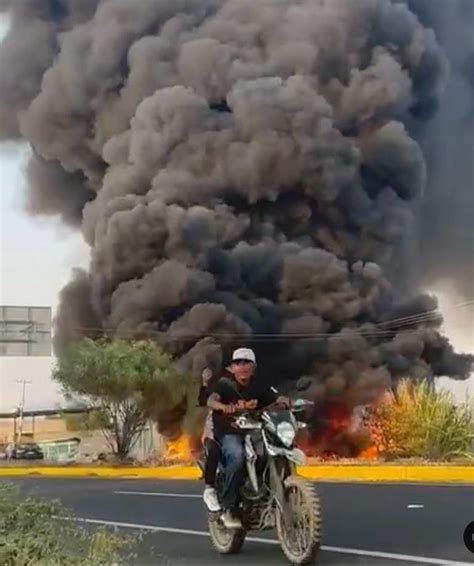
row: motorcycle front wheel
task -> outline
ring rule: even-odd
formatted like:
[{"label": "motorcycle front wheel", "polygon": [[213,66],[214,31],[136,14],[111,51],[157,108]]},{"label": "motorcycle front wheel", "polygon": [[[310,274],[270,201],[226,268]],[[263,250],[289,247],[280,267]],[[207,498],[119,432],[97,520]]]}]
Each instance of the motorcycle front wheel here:
[{"label": "motorcycle front wheel", "polygon": [[246,532],[244,529],[234,530],[227,529],[222,522],[219,517],[209,515],[208,523],[210,536],[212,544],[216,551],[222,554],[235,554],[241,551],[243,544],[245,540]]},{"label": "motorcycle front wheel", "polygon": [[321,510],[319,498],[313,485],[299,477],[291,475],[284,482],[284,490],[290,517],[289,524],[286,524],[284,516],[280,508],[276,508],[276,525],[278,537],[283,551],[289,562],[294,565],[306,565],[314,563],[321,544]]}]

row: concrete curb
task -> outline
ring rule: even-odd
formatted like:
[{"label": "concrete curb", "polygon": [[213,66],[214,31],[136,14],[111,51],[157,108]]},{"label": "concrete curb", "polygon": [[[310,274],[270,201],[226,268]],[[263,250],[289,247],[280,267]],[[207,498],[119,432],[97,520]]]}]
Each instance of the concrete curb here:
[{"label": "concrete curb", "polygon": [[307,466],[300,468],[299,472],[302,476],[312,480],[350,482],[374,482],[411,483],[415,482],[426,483],[457,483],[474,484],[474,467],[468,466],[424,466],[382,465],[378,466],[350,465],[322,465],[320,466]]},{"label": "concrete curb", "polygon": [[175,480],[195,480],[200,478],[202,474],[198,467],[190,466],[146,467],[99,467],[89,466],[37,467],[33,467],[4,468],[0,468],[0,477],[29,477],[34,476],[51,477],[74,478],[91,478],[95,477],[113,479],[152,479]]},{"label": "concrete curb", "polygon": [[[474,484],[474,466],[422,466],[372,465],[368,466],[360,465],[317,465],[299,467],[299,474],[308,479],[322,481],[345,482],[369,482],[412,483],[416,482],[427,483],[451,483]],[[192,466],[150,467],[95,467],[91,466],[33,467],[10,467],[0,468],[0,477],[35,477],[88,478],[129,479],[188,480],[196,480],[202,478],[199,468]]]}]

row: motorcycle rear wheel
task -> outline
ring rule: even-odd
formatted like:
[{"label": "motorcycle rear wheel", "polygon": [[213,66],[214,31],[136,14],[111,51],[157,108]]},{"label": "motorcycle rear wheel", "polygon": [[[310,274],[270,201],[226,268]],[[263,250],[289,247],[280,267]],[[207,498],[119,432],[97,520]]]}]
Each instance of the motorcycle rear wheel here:
[{"label": "motorcycle rear wheel", "polygon": [[319,498],[313,485],[299,477],[293,475],[286,478],[284,484],[285,494],[290,510],[292,525],[286,525],[283,514],[279,508],[276,509],[276,523],[277,533],[283,552],[290,563],[297,566],[313,564],[315,560],[321,544],[321,508]]},{"label": "motorcycle rear wheel", "polygon": [[244,529],[234,530],[227,529],[223,524],[220,518],[209,516],[208,524],[211,542],[215,550],[221,554],[235,554],[241,551],[246,536],[246,532]]}]

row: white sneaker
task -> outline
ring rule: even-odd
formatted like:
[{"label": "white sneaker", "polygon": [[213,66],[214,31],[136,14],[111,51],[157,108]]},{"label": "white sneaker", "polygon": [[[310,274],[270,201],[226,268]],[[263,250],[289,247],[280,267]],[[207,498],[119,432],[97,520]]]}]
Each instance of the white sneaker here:
[{"label": "white sneaker", "polygon": [[242,528],[242,524],[239,518],[234,516],[229,510],[228,510],[223,513],[221,518],[225,527],[228,529],[240,529]]},{"label": "white sneaker", "polygon": [[211,487],[206,487],[203,494],[203,498],[205,503],[207,507],[210,512],[220,512],[221,508],[215,489]]}]

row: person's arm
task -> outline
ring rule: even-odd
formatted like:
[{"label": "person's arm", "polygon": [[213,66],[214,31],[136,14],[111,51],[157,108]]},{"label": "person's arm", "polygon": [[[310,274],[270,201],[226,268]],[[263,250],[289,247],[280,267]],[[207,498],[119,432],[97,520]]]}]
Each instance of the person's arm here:
[{"label": "person's arm", "polygon": [[207,407],[207,401],[210,394],[210,381],[212,377],[212,372],[209,368],[205,368],[201,374],[201,385],[198,397],[198,402],[199,406],[203,407]]},{"label": "person's arm", "polygon": [[232,397],[229,397],[229,385],[226,378],[220,378],[214,385],[207,401],[207,405],[211,410],[221,412],[225,414],[233,414],[236,410],[236,405],[226,402]]},{"label": "person's arm", "polygon": [[273,404],[277,404],[281,405],[285,407],[290,407],[292,401],[287,397],[279,394],[279,393],[275,388],[271,387],[266,387],[263,391],[261,397],[259,401],[259,407],[264,408],[268,406]]},{"label": "person's arm", "polygon": [[214,411],[219,411],[225,414],[230,414],[234,413],[236,409],[233,404],[226,404],[221,401],[220,395],[216,391],[209,396],[207,403],[208,408]]}]

